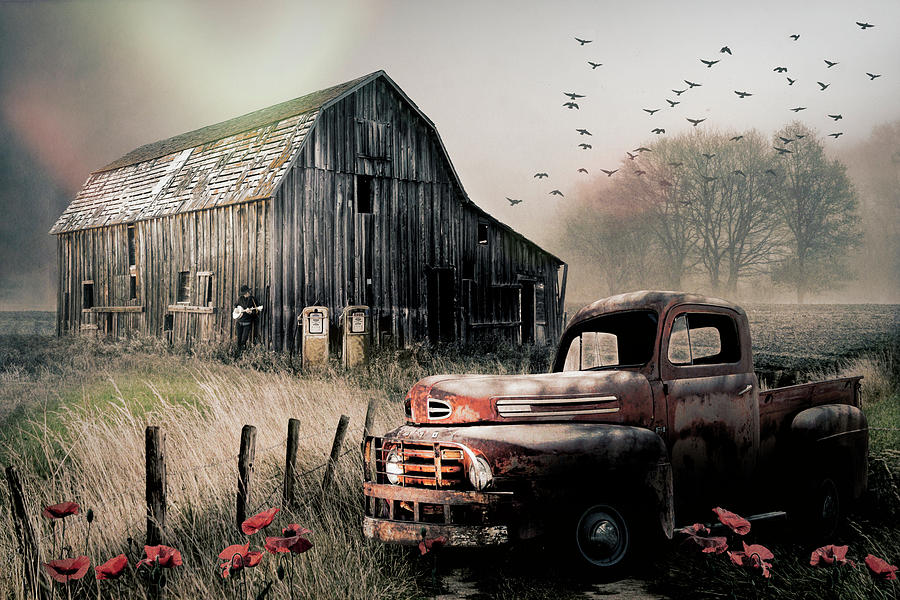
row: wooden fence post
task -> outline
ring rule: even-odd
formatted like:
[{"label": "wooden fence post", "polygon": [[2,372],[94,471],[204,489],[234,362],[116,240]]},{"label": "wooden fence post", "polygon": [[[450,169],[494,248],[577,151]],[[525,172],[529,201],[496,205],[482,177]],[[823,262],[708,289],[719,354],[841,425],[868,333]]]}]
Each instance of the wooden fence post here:
[{"label": "wooden fence post", "polygon": [[365,445],[366,437],[372,434],[373,427],[374,425],[375,413],[378,401],[377,399],[373,397],[369,401],[367,408],[362,436],[361,447],[363,454],[365,453]]},{"label": "wooden fence post", "polygon": [[38,577],[39,577],[40,560],[34,531],[30,520],[27,515],[21,483],[15,467],[9,466],[5,471],[10,493],[10,502],[13,512],[15,528],[19,544],[19,550],[24,560],[24,569],[25,573],[24,590],[26,597],[44,597]]},{"label": "wooden fence post", "polygon": [[333,478],[336,462],[340,456],[344,436],[345,436],[349,421],[349,417],[345,415],[341,415],[336,430],[330,455],[326,465],[322,483],[323,492],[327,492],[331,485]]},{"label": "wooden fence post", "polygon": [[256,428],[250,425],[244,425],[241,433],[240,450],[238,464],[239,475],[236,508],[236,522],[239,532],[243,522],[247,517],[246,511],[249,504],[249,498],[251,478],[255,456]]},{"label": "wooden fence post", "polygon": [[282,509],[285,510],[294,504],[294,483],[296,475],[296,463],[299,439],[300,423],[299,419],[289,418],[286,451],[286,455],[283,490]]},{"label": "wooden fence post", "polygon": [[165,433],[157,426],[148,426],[145,431],[146,472],[147,534],[146,545],[151,546],[159,545],[164,542],[165,536],[166,505],[166,490]]}]

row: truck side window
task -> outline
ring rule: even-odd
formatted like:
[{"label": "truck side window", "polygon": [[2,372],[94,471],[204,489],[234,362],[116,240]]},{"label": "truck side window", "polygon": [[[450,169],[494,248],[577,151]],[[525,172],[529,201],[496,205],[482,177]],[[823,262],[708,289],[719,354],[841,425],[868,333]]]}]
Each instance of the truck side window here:
[{"label": "truck side window", "polygon": [[708,313],[689,313],[677,317],[673,323],[668,349],[668,359],[671,364],[679,366],[720,364],[737,362],[740,358],[740,348],[736,325],[733,319],[727,315]]},{"label": "truck side window", "polygon": [[685,315],[681,315],[675,319],[671,333],[668,350],[668,358],[670,363],[674,365],[690,365],[692,361],[690,339],[687,324],[687,319]]}]

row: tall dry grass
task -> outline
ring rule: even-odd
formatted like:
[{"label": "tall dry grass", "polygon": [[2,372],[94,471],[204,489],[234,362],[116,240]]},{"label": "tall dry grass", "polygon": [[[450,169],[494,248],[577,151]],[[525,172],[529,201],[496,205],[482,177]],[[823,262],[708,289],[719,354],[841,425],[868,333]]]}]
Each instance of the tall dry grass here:
[{"label": "tall dry grass", "polygon": [[[168,484],[167,543],[182,551],[185,565],[169,578],[170,598],[216,598],[228,591],[218,574],[218,553],[228,545],[250,541],[252,546],[262,546],[263,533],[249,538],[238,532],[235,520],[236,468],[241,426],[248,423],[257,426],[257,455],[251,489],[251,504],[259,509],[280,505],[287,422],[292,416],[301,419],[300,471],[312,471],[299,479],[300,508],[277,515],[273,528],[294,521],[313,530],[314,549],[296,559],[296,598],[335,598],[412,597],[417,592],[410,565],[395,548],[364,541],[360,528],[362,513],[359,492],[362,468],[358,450],[367,402],[378,391],[362,389],[339,380],[298,379],[289,374],[250,371],[231,366],[202,366],[195,370],[197,403],[171,402],[148,381],[156,404],[138,407],[122,394],[103,405],[59,408],[62,430],[43,425],[39,414],[26,424],[40,435],[41,459],[54,467],[46,479],[34,473],[34,446],[6,447],[6,463],[16,465],[25,480],[30,515],[39,515],[42,506],[73,499],[96,515],[86,549],[83,517],[70,517],[65,542],[77,554],[87,554],[97,564],[124,551],[137,558],[137,543],[129,551],[128,539],[144,540],[144,428],[150,424],[160,426],[166,433]],[[341,457],[333,490],[323,498],[319,487],[323,470],[313,470],[326,461],[338,417],[343,413],[351,417],[345,448],[352,450]],[[0,588],[15,598],[22,598],[20,583],[24,566],[16,559],[9,569],[0,569]],[[0,552],[7,557],[16,556],[16,541],[9,511],[0,511]],[[402,405],[384,401],[376,414],[376,428],[387,429],[402,421]],[[54,540],[44,519],[34,519],[43,560],[53,559]],[[261,566],[247,572],[260,588],[263,580],[274,580],[277,560],[269,555]],[[289,598],[285,585],[276,582],[268,598]],[[128,588],[127,598],[142,594],[140,587]],[[91,585],[83,585],[83,594],[95,596]]]}]

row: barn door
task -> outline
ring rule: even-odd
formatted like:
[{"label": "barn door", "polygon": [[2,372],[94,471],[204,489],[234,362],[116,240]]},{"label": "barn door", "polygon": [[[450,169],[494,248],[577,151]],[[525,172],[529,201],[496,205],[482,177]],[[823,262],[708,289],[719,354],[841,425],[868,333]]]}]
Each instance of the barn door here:
[{"label": "barn door", "polygon": [[520,301],[521,343],[526,344],[533,343],[535,338],[535,285],[533,281],[522,280],[520,292],[521,296]]},{"label": "barn door", "polygon": [[455,278],[453,270],[449,268],[436,268],[428,271],[427,286],[427,313],[429,341],[432,343],[449,342],[456,340],[456,305]]}]

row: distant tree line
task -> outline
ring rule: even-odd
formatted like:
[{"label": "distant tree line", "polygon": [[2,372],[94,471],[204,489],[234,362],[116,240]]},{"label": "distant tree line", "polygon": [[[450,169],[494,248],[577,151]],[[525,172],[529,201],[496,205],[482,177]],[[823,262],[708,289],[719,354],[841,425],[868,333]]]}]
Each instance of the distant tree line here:
[{"label": "distant tree line", "polygon": [[661,140],[633,158],[624,159],[616,176],[584,193],[564,210],[560,243],[567,253],[575,256],[603,281],[609,294],[650,285],[680,289],[700,271],[712,292],[734,296],[740,281],[768,277],[774,283],[792,288],[801,303],[813,292],[837,286],[852,277],[847,265],[850,251],[860,240],[856,194],[843,164],[825,156],[823,145],[816,133],[796,121],[779,130],[768,140],[756,130],[737,134],[698,130]]}]

